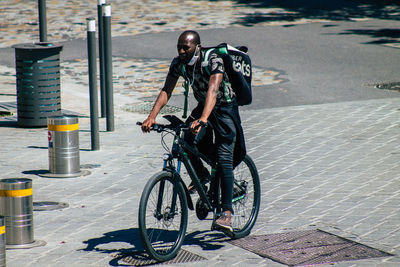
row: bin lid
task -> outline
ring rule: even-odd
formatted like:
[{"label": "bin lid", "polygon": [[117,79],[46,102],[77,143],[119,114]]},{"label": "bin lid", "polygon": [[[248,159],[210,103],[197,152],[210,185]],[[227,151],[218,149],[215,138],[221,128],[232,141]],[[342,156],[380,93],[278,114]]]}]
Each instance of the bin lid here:
[{"label": "bin lid", "polygon": [[38,42],[34,43],[24,43],[13,45],[12,47],[16,49],[32,50],[51,49],[62,49],[63,46],[59,44],[55,43],[45,42]]}]

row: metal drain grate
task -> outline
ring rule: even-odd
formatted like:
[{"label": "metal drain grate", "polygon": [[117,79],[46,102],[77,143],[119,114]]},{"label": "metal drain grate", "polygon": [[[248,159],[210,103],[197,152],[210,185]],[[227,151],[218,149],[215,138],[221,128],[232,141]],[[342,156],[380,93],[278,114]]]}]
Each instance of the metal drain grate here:
[{"label": "metal drain grate", "polygon": [[133,266],[159,265],[164,265],[180,263],[197,262],[197,261],[208,260],[205,258],[185,250],[181,249],[178,253],[177,256],[173,259],[165,262],[159,263],[153,259],[151,259],[147,253],[141,252],[134,253],[130,254],[119,254],[113,257],[120,258],[118,259],[126,264],[129,264]]},{"label": "metal drain grate", "polygon": [[46,211],[63,209],[68,207],[70,206],[66,203],[60,202],[44,201],[40,201],[42,202],[33,202],[33,210],[36,211]]},{"label": "metal drain grate", "polygon": [[390,83],[386,83],[376,84],[375,87],[379,89],[390,90],[400,91],[400,82],[388,82]]},{"label": "metal drain grate", "polygon": [[269,258],[277,262],[291,266],[301,266],[313,264],[323,264],[346,261],[381,257],[394,256],[390,254],[355,242],[320,230],[310,230],[308,231],[303,231],[257,236],[249,236],[241,239],[229,241],[232,244],[257,254],[263,257]]},{"label": "metal drain grate", "polygon": [[[122,108],[125,111],[138,113],[142,114],[146,114],[150,113],[153,107],[154,103],[153,101],[144,101],[144,102],[126,105]],[[168,114],[180,112],[184,109],[178,107],[167,105],[163,107],[163,108],[160,112],[160,114]]]},{"label": "metal drain grate", "polygon": [[81,167],[79,168],[84,169],[92,169],[101,167],[101,165],[99,164],[84,164],[79,166]]}]

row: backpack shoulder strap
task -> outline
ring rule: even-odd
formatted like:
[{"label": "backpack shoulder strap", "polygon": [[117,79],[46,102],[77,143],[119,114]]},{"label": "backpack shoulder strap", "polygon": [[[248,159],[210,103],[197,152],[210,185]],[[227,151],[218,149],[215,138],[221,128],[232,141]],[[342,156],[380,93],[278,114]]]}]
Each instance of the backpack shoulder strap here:
[{"label": "backpack shoulder strap", "polygon": [[215,47],[206,48],[206,52],[205,52],[203,61],[202,62],[202,67],[204,67],[207,73],[210,75],[210,71],[208,67],[208,63],[209,59],[211,53],[215,53],[218,55],[229,55],[228,49],[228,45],[226,43],[222,43]]},{"label": "backpack shoulder strap", "polygon": [[208,67],[208,65],[209,57],[212,51],[216,49],[214,48],[209,48],[205,51],[203,61],[201,62],[201,66],[204,67],[204,68],[208,74],[209,75],[210,75],[210,71]]},{"label": "backpack shoulder strap", "polygon": [[187,118],[188,103],[189,87],[189,82],[186,75],[186,64],[182,64],[181,70],[183,78],[184,78],[184,83],[183,85],[185,90],[184,93],[185,98],[184,99],[184,108],[182,118]]}]

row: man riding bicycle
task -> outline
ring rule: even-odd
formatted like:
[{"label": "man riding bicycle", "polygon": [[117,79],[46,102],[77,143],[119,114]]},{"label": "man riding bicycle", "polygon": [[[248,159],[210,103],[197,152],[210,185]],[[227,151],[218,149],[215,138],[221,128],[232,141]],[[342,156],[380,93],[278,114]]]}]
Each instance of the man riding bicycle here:
[{"label": "man riding bicycle", "polygon": [[[198,103],[186,122],[191,124],[190,128],[193,135],[190,140],[194,140],[194,135],[198,134],[203,127],[210,123],[215,137],[214,151],[218,167],[216,177],[220,179],[221,187],[222,212],[213,223],[213,229],[232,232],[231,221],[232,214],[233,176],[233,170],[243,159],[246,154],[245,144],[238,107],[234,92],[230,85],[228,76],[225,71],[223,59],[215,53],[211,53],[208,62],[209,72],[204,70],[202,61],[206,55],[201,48],[200,37],[196,31],[185,31],[178,38],[177,48],[179,56],[172,60],[165,83],[156,100],[152,110],[142,125],[142,132],[148,132],[155,123],[156,116],[167,103],[181,75],[192,87],[194,96]],[[211,135],[207,135],[198,146],[200,151],[210,155],[209,151],[205,151],[213,141]],[[198,158],[195,168],[198,172],[206,175]]]}]

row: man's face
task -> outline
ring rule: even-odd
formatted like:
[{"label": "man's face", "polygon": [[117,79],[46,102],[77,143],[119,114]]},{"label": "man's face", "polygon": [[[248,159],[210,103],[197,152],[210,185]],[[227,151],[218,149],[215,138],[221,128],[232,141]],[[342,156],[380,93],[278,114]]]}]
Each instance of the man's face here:
[{"label": "man's face", "polygon": [[193,36],[191,35],[189,35],[184,38],[179,38],[177,46],[177,48],[180,60],[184,63],[186,64],[187,63],[190,61],[194,54],[196,49],[196,45],[193,41]]}]

